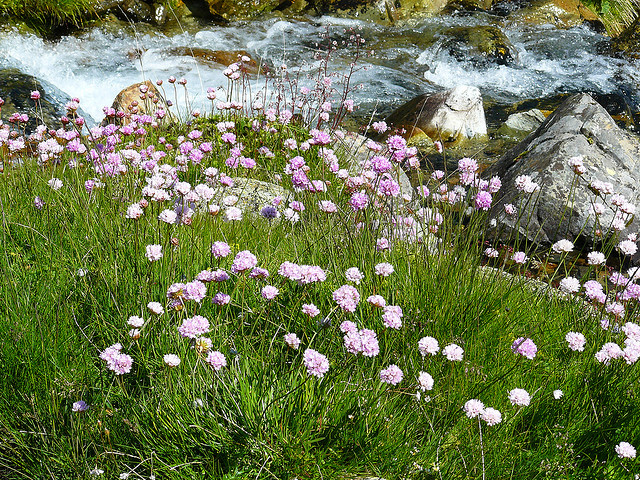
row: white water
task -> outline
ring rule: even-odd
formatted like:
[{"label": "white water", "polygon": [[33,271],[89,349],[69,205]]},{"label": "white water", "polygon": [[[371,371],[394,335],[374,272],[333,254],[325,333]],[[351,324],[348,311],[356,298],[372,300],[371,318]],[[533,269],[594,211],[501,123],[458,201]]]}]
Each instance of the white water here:
[{"label": "white water", "polygon": [[[110,105],[120,89],[144,79],[167,79],[170,75],[187,78],[192,101],[207,108],[203,101],[207,87],[226,86],[227,82],[220,68],[199,64],[192,58],[167,55],[167,49],[174,47],[199,47],[214,50],[247,50],[256,60],[277,66],[284,64],[310,71],[314,65],[313,54],[325,28],[338,43],[347,38],[346,28],[360,29],[368,45],[377,48],[376,56],[361,61],[367,68],[356,73],[351,82],[363,84],[363,88],[353,95],[366,113],[376,108],[384,112],[418,94],[464,84],[478,86],[485,96],[502,103],[509,103],[522,99],[542,97],[564,92],[591,91],[598,93],[623,93],[637,109],[640,104],[640,68],[627,61],[597,54],[596,45],[606,39],[585,27],[563,30],[547,27],[528,29],[504,23],[500,25],[519,53],[517,61],[508,66],[494,65],[482,68],[459,62],[440,49],[442,32],[448,27],[458,25],[486,24],[489,19],[481,17],[428,19],[409,27],[387,28],[358,21],[324,17],[307,22],[270,19],[227,27],[213,26],[169,37],[162,35],[112,35],[96,29],[79,36],[64,37],[54,43],[15,32],[0,34],[0,67],[14,67],[48,81],[70,95],[79,97],[84,110],[98,120],[102,119],[102,107]],[[352,58],[353,50],[347,48],[336,53],[331,68],[343,72]],[[134,49],[144,50],[142,57],[137,59],[131,55]],[[172,87],[165,83],[169,99],[173,99]]]}]

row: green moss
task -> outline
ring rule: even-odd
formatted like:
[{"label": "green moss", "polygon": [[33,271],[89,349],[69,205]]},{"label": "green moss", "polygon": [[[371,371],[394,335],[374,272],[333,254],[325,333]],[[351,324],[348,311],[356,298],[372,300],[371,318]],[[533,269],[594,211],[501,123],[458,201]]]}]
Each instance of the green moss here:
[{"label": "green moss", "polygon": [[590,10],[599,15],[606,29],[608,34],[615,37],[621,33],[626,28],[632,24],[640,15],[640,0],[585,0],[584,3]]},{"label": "green moss", "polygon": [[0,16],[23,22],[41,34],[51,34],[57,32],[79,27],[95,16],[92,0],[5,0],[0,6]]}]

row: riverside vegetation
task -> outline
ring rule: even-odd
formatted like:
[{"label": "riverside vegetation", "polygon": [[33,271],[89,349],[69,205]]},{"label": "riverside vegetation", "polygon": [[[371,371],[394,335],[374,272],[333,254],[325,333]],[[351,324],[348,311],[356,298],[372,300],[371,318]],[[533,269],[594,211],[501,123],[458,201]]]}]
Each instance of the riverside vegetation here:
[{"label": "riverside vegetation", "polygon": [[[28,115],[38,116],[39,92],[32,92],[33,112],[17,113],[0,129],[2,234],[1,275],[0,473],[3,478],[299,478],[352,478],[375,475],[387,478],[634,478],[639,472],[635,447],[640,445],[638,382],[640,327],[636,322],[640,286],[628,260],[636,251],[636,233],[625,230],[636,208],[607,185],[584,185],[579,158],[567,159],[576,172],[575,187],[594,190],[594,216],[613,210],[613,221],[596,225],[602,242],[581,252],[587,259],[578,272],[577,239],[563,239],[546,250],[526,250],[515,235],[489,236],[494,224],[488,210],[500,193],[500,178],[482,179],[474,159],[460,159],[457,172],[446,174],[421,163],[403,138],[391,132],[384,144],[368,141],[369,158],[358,164],[339,145],[349,138],[340,129],[340,120],[352,110],[349,78],[318,69],[312,88],[301,86],[283,65],[262,92],[252,91],[242,59],[227,69],[228,88],[208,91],[212,113],[166,111],[146,85],[140,95],[152,115],[104,110],[110,123],[86,130],[75,98],[57,131],[43,126],[27,137],[22,130]],[[238,208],[245,196],[226,193],[242,176],[282,186],[256,211]],[[541,187],[526,177],[517,178],[521,196],[501,214],[518,216],[528,202],[535,202]],[[401,191],[398,165],[411,171],[419,186],[414,196]],[[526,279],[534,265],[541,268],[548,290],[531,289]],[[169,93],[187,88],[186,82],[169,78]],[[382,133],[388,126],[376,121],[370,127]]]}]

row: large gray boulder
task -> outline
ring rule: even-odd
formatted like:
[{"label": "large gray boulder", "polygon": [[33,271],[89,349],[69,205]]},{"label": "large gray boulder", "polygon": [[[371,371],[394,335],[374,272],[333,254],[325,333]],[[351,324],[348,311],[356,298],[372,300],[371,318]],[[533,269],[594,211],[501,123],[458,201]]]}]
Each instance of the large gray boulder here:
[{"label": "large gray boulder", "polygon": [[424,133],[434,140],[440,140],[446,143],[455,144],[465,139],[480,138],[487,138],[487,128],[481,93],[478,88],[469,86],[460,85],[452,89],[439,92],[435,94],[425,94],[418,96],[396,109],[390,116],[386,118],[386,122],[396,128],[405,128],[410,136],[420,133]]},{"label": "large gray boulder", "polygon": [[[599,199],[589,186],[598,181],[611,183],[616,193],[624,195],[627,201],[637,205],[640,201],[640,140],[632,134],[618,127],[609,114],[589,94],[579,94],[569,98],[556,109],[539,128],[483,173],[487,178],[498,174],[502,179],[503,187],[500,193],[503,197],[493,205],[492,213],[502,224],[510,229],[516,228],[527,239],[541,243],[551,243],[563,238],[573,239],[580,236],[589,243],[593,243],[597,222],[592,210],[593,202],[610,204],[611,194]],[[520,222],[503,214],[503,205],[510,203],[517,205],[519,193],[515,186],[515,178],[528,174],[534,182],[540,184],[540,191],[527,203],[528,195],[520,194],[521,203]],[[577,156],[582,157],[585,169],[575,186],[576,175],[567,160]],[[614,217],[614,211],[608,207],[600,218],[600,229],[604,231]],[[640,224],[636,218],[624,232],[636,232]]]}]

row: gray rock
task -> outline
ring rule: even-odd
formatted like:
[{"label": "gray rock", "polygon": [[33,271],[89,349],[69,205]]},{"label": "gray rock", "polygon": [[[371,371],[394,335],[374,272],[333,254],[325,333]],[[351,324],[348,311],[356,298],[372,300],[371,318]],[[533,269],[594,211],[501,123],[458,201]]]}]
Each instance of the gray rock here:
[{"label": "gray rock", "polygon": [[423,132],[434,140],[441,140],[447,143],[457,143],[461,140],[475,138],[484,138],[488,135],[481,93],[478,88],[460,85],[452,89],[432,94],[423,94],[411,100],[398,108],[386,119],[387,123],[397,127],[404,127],[410,134]]},{"label": "gray rock", "polygon": [[535,130],[544,122],[545,118],[543,112],[538,109],[534,109],[517,113],[510,115],[503,125],[498,130],[496,135],[509,138],[515,138],[519,139],[523,138],[528,134]]},{"label": "gray rock", "polygon": [[291,192],[276,184],[243,177],[233,177],[234,187],[229,187],[224,190],[224,196],[228,196],[232,195],[238,197],[238,202],[234,205],[247,213],[251,212],[254,213],[259,212],[264,206],[271,205],[274,198],[279,196],[283,199],[281,205],[287,205],[289,199],[293,199]]},{"label": "gray rock", "polygon": [[[555,110],[537,130],[508,152],[495,164],[485,171],[484,176],[499,175],[504,185],[500,193],[503,197],[493,206],[492,213],[504,225],[513,230],[517,228],[521,235],[532,241],[551,243],[563,238],[575,239],[579,236],[589,243],[593,243],[596,228],[606,229],[614,217],[613,211],[608,208],[600,218],[600,227],[596,222],[596,218],[591,209],[593,201],[603,202],[587,186],[596,181],[612,182],[615,192],[624,195],[629,202],[636,204],[640,201],[640,141],[636,136],[618,127],[609,114],[589,94],[579,94],[569,98]],[[540,185],[539,197],[521,206],[521,218],[530,220],[527,224],[523,219],[519,224],[501,214],[504,203],[518,204],[518,194],[514,182],[519,175],[530,175],[533,181]],[[575,175],[568,163],[569,158],[581,156],[586,170],[571,194]],[[636,219],[628,226],[626,231],[637,232],[640,222]]]}]

